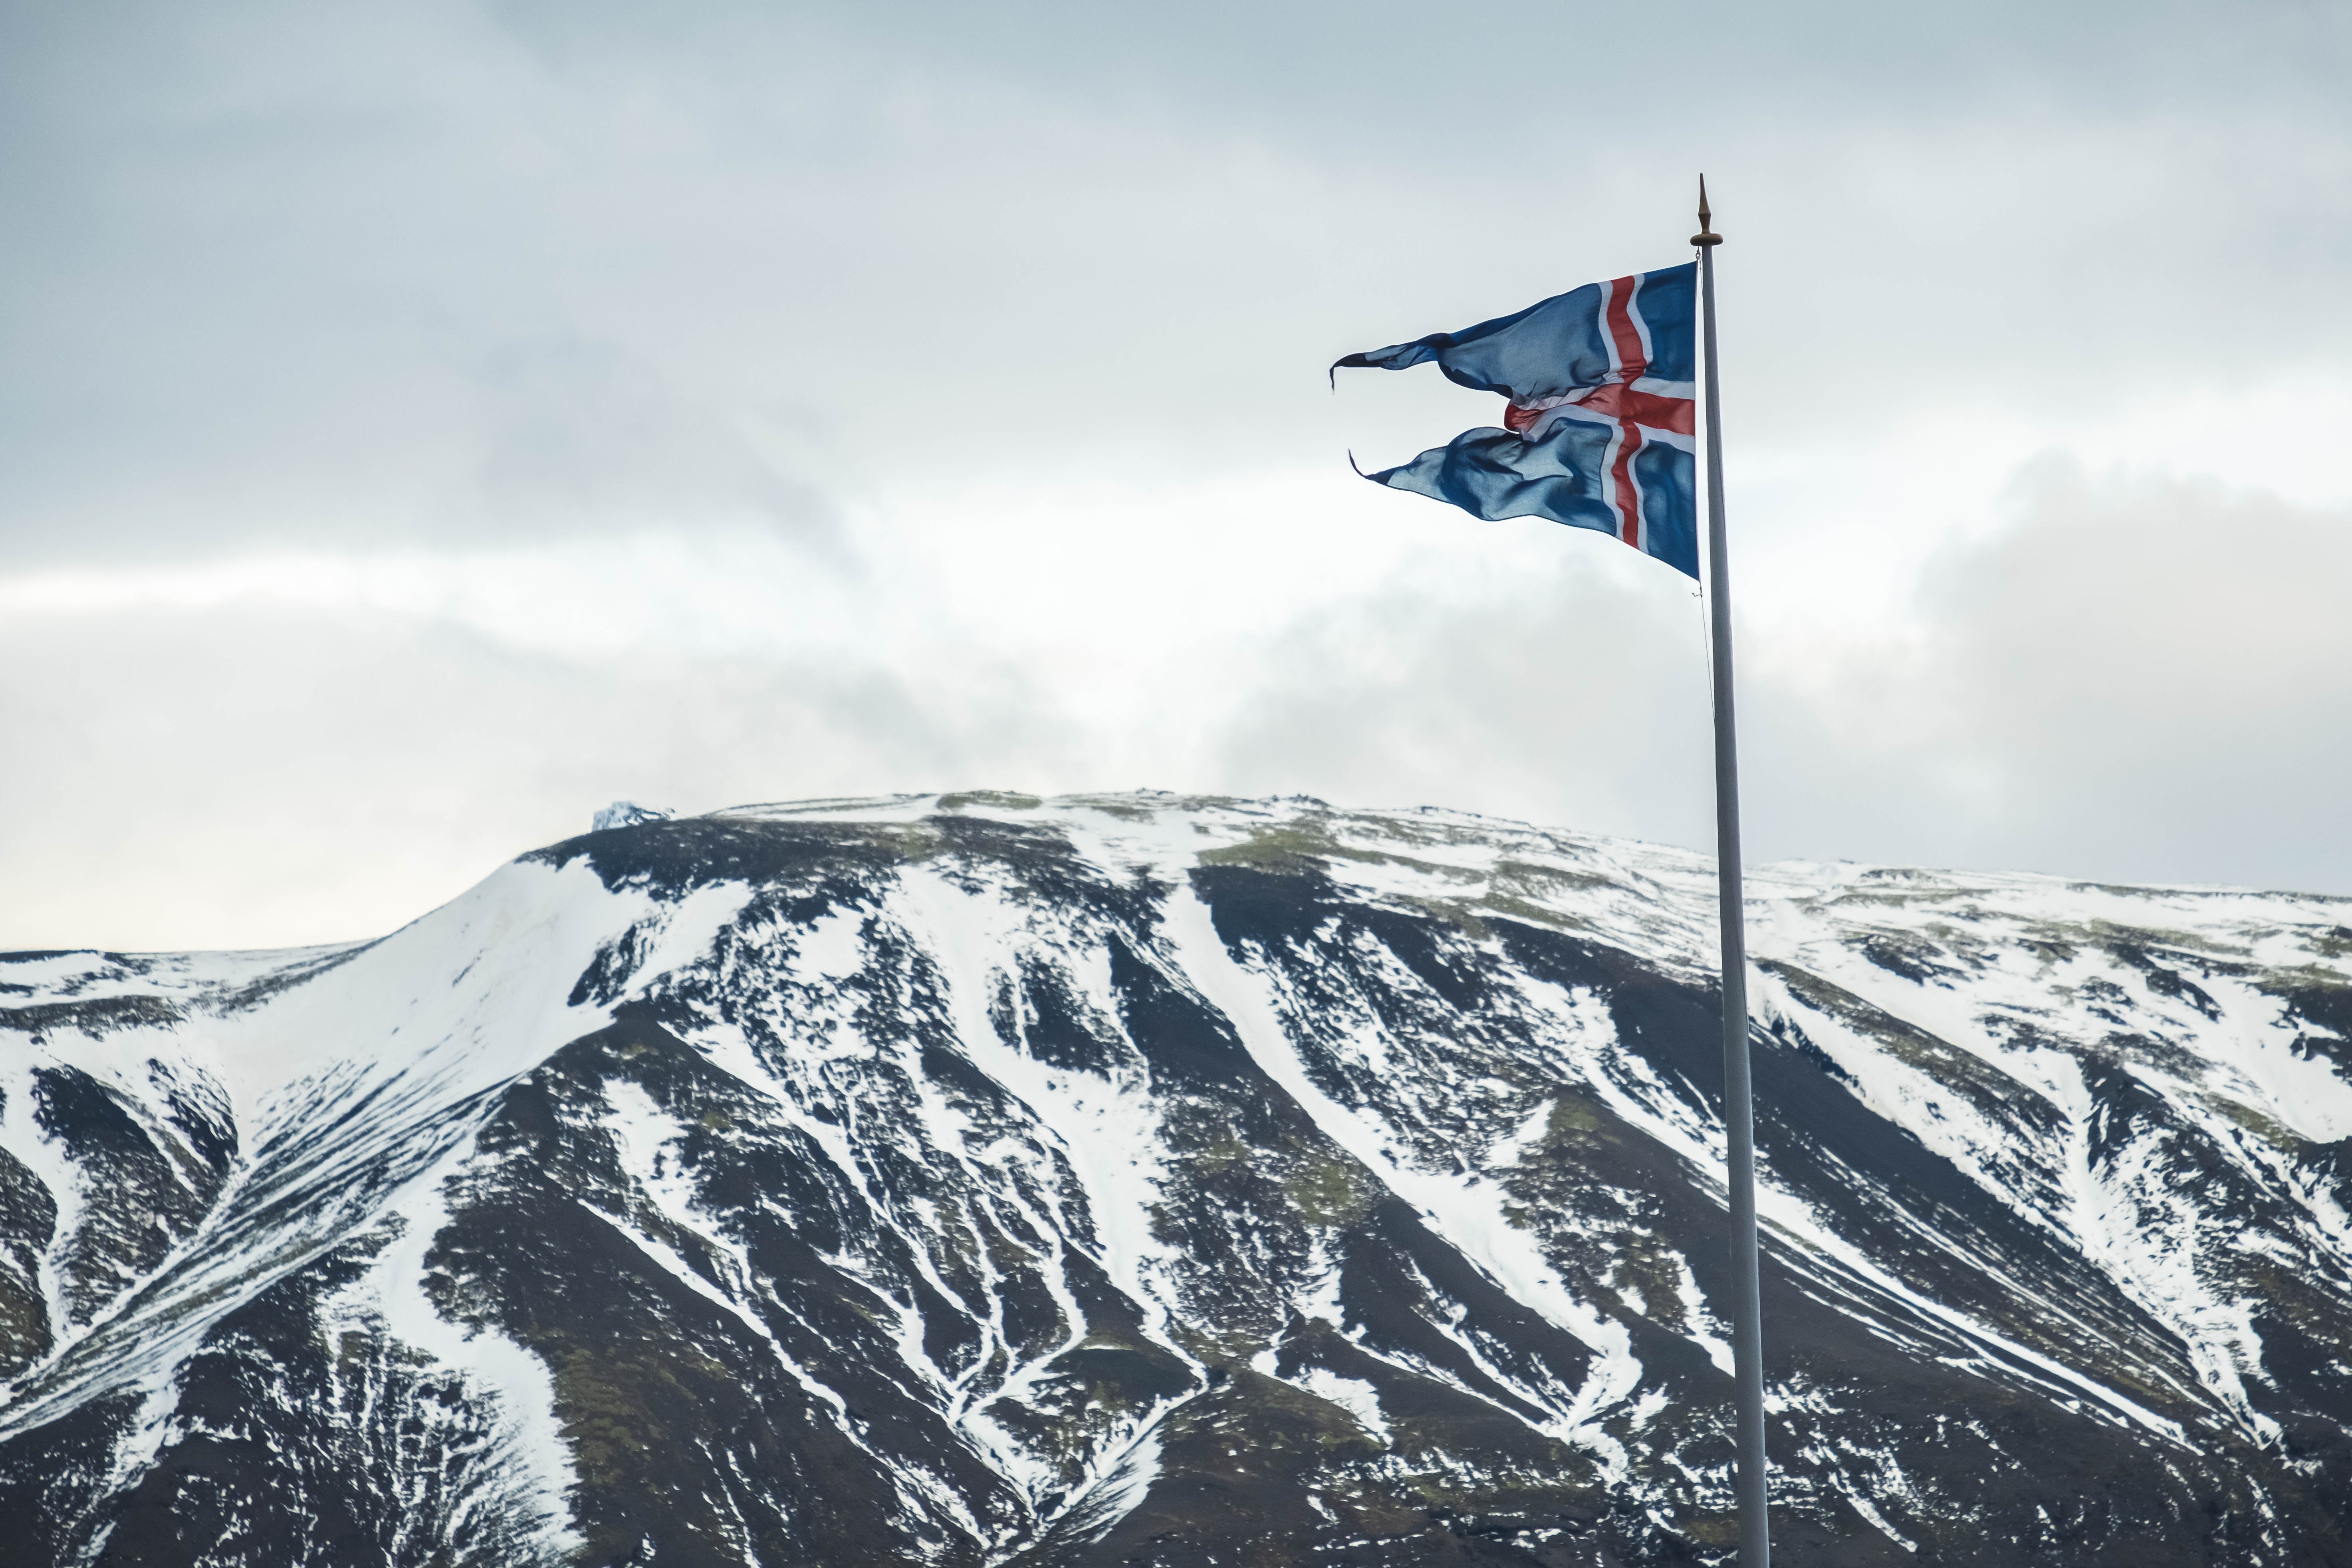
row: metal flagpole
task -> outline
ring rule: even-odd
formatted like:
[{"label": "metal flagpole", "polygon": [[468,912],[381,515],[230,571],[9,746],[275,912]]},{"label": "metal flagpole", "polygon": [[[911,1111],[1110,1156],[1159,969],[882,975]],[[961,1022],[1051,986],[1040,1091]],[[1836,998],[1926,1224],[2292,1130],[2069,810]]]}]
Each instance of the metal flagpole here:
[{"label": "metal flagpole", "polygon": [[1702,175],[1696,235],[1704,314],[1702,366],[1708,504],[1708,563],[1721,932],[1721,990],[1728,1186],[1735,1315],[1733,1346],[1736,1385],[1737,1491],[1741,1568],[1768,1568],[1769,1552],[1758,1235],[1756,1216],[1752,1091],[1749,1063],[1741,858],[1725,507],[1723,496],[1713,253],[1722,237],[1713,233]]}]

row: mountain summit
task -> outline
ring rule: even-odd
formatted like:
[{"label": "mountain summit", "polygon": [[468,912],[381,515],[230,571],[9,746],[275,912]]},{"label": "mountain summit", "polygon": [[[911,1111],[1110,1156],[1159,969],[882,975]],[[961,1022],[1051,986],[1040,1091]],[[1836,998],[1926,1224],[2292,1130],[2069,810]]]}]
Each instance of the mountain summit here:
[{"label": "mountain summit", "polygon": [[[0,954],[0,1536],[11,1564],[323,1565],[1618,1564],[1722,1562],[1732,1541],[1713,863],[1686,853],[1444,812],[1350,813],[1311,801],[977,794],[757,807],[612,826],[521,858],[453,903],[377,942],[271,954]],[[2352,900],[1795,864],[1748,879],[1777,1559],[1782,1564],[2352,1564]]]}]

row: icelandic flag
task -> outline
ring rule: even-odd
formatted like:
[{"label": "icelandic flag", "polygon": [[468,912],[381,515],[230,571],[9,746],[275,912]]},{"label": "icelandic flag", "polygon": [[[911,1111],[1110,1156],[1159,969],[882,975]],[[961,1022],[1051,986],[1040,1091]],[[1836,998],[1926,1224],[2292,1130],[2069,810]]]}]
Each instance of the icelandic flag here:
[{"label": "icelandic flag", "polygon": [[1581,287],[1475,327],[1342,358],[1331,367],[1399,370],[1432,361],[1456,384],[1504,395],[1503,427],[1475,427],[1401,466],[1363,476],[1375,482],[1446,500],[1486,521],[1534,515],[1570,526],[1603,531],[1696,578],[1698,574],[1695,480],[1696,263]]}]

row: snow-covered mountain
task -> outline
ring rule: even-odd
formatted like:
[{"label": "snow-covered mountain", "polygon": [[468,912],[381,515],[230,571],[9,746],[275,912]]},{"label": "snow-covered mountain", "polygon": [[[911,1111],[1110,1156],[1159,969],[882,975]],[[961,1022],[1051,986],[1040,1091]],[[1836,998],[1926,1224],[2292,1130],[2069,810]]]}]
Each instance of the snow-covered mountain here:
[{"label": "snow-covered mountain", "polygon": [[[1440,812],[1353,813],[1308,802],[975,795],[762,807],[611,828],[531,855],[383,941],[291,953],[0,956],[0,1522],[9,1564],[1621,1563],[1722,1561],[1731,1534],[1711,863],[1688,854]],[[1780,1563],[2352,1564],[2352,900],[1804,864],[1750,880],[1778,1557]]]}]

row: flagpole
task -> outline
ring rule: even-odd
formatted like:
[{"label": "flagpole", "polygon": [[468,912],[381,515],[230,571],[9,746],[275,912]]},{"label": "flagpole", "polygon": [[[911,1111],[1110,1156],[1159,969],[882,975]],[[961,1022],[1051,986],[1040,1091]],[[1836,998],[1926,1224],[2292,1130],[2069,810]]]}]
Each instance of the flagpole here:
[{"label": "flagpole", "polygon": [[1708,508],[1708,561],[1721,942],[1721,994],[1734,1317],[1733,1352],[1736,1390],[1736,1488],[1740,1542],[1739,1568],[1768,1568],[1769,1552],[1760,1312],[1760,1285],[1755,1194],[1752,1088],[1750,1072],[1727,551],[1722,478],[1713,254],[1722,237],[1713,233],[1702,175],[1696,236],[1703,308],[1703,386]]}]

